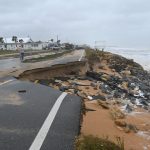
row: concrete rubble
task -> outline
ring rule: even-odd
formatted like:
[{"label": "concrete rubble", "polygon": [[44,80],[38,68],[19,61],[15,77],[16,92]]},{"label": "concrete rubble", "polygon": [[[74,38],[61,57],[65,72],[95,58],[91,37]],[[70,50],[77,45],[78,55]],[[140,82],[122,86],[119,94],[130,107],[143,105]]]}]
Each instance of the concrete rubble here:
[{"label": "concrete rubble", "polygon": [[[80,77],[79,79],[75,77],[71,76],[64,77],[55,77],[55,79],[47,80],[39,80],[39,83],[50,86],[54,87],[54,86],[58,88],[60,91],[67,92],[74,94],[76,94],[85,99],[94,100],[110,101],[116,99],[118,100],[122,107],[123,105],[125,110],[125,111],[129,113],[136,107],[141,107],[149,111],[150,107],[150,87],[148,86],[148,82],[146,82],[146,83],[138,78],[128,76],[122,76],[121,78],[116,76],[106,74],[102,72],[96,73],[98,72],[88,71],[85,76]],[[97,94],[93,94],[92,91],[86,92],[88,88],[92,88],[93,90],[97,92]],[[90,80],[87,80],[89,76]],[[83,90],[81,89],[84,88]]]}]

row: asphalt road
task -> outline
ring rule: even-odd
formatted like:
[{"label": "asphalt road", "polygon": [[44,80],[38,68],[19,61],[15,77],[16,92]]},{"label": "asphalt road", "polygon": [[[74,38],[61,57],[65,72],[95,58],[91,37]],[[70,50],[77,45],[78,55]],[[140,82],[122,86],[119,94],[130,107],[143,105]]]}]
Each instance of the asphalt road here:
[{"label": "asphalt road", "polygon": [[[17,69],[29,66],[32,64],[36,64],[35,63],[31,63],[30,64],[26,63],[21,63],[19,58],[9,58],[5,59],[1,59],[0,62],[0,71],[5,70],[11,69],[13,68],[17,68]],[[48,64],[55,63],[64,63],[72,61],[82,60],[81,59],[80,57],[82,56],[83,58],[83,54],[84,50],[77,50],[79,51],[75,51],[73,55],[68,55],[51,60],[47,61],[45,61],[46,63],[49,62]],[[37,64],[40,64],[41,62],[40,63],[36,63]]]},{"label": "asphalt road", "polygon": [[14,68],[19,68],[23,67],[23,63],[21,63],[19,58],[7,58],[9,59],[4,59],[0,60],[0,71],[6,70]]},{"label": "asphalt road", "polygon": [[20,81],[11,77],[0,78],[0,150],[73,150],[75,136],[77,136],[79,132],[81,104],[81,101],[79,97],[58,91],[46,86],[41,85],[23,81]]},{"label": "asphalt road", "polygon": [[8,75],[8,74],[12,76],[16,76],[21,73],[27,70],[35,69],[38,68],[49,67],[53,65],[60,64],[64,64],[68,62],[81,61],[83,59],[84,55],[84,50],[75,50],[77,51],[72,52],[74,53],[68,54],[62,57],[58,57],[58,58],[46,61],[39,62],[33,63],[21,63],[19,59],[19,58],[6,59],[0,60],[0,77],[2,77]]}]

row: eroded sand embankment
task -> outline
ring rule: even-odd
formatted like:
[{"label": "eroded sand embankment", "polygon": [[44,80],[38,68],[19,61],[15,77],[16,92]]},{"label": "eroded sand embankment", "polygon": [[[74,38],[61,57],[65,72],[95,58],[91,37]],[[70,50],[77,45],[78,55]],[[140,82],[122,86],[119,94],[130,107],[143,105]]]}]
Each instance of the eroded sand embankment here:
[{"label": "eroded sand embankment", "polygon": [[115,141],[116,137],[120,137],[124,139],[125,147],[126,150],[135,150],[150,149],[150,115],[149,111],[150,101],[150,75],[138,64],[130,60],[120,56],[105,52],[87,52],[87,61],[70,63],[61,65],[57,65],[47,68],[36,69],[24,72],[20,75],[20,79],[33,81],[33,82],[50,86],[56,89],[80,96],[85,104],[84,109],[87,115],[84,115],[81,130],[81,135],[89,135],[89,134],[100,137],[107,136],[112,140]]},{"label": "eroded sand embankment", "polygon": [[78,61],[76,62],[72,62],[65,64],[59,64],[51,66],[52,67],[39,68],[25,71],[19,75],[19,79],[26,80],[35,81],[33,80],[50,79],[56,77],[62,76],[73,75],[84,75],[87,70],[87,66],[88,67],[86,62],[84,61]]}]

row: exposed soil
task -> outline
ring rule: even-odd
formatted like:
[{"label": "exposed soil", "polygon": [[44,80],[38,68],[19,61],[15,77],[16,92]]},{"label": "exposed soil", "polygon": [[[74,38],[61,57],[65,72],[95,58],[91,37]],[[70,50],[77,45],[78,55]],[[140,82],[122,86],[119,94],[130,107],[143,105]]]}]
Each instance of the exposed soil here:
[{"label": "exposed soil", "polygon": [[[125,150],[141,150],[145,148],[143,147],[147,147],[147,150],[150,149],[150,136],[149,139],[141,135],[141,136],[137,133],[132,132],[128,133],[125,133],[122,128],[117,126],[114,124],[114,120],[111,117],[109,110],[104,109],[99,106],[98,107],[97,101],[92,101],[90,102],[86,102],[86,107],[92,109],[96,111],[88,111],[84,117],[82,126],[81,130],[81,134],[88,135],[94,135],[100,137],[107,137],[108,135],[109,139],[110,139],[114,141],[116,140],[116,137],[120,137],[125,140],[124,141],[125,146]],[[150,115],[146,113],[142,115],[142,119],[137,116],[133,116],[135,117],[129,115],[125,116],[128,118],[122,120],[124,120],[126,122],[136,125],[139,130],[145,131],[144,127],[140,128],[138,127],[145,124],[147,124],[147,130],[150,132],[150,127],[148,127],[148,125],[150,125],[147,121],[150,120]]]},{"label": "exposed soil", "polygon": [[55,77],[64,76],[64,77],[68,75],[81,75],[85,74],[86,70],[87,72],[87,67],[86,62],[73,62],[66,64],[54,65],[50,67],[42,68],[35,69],[26,71],[19,75],[19,79],[25,80],[29,80],[31,81],[45,79],[45,80],[47,79],[51,79]]}]

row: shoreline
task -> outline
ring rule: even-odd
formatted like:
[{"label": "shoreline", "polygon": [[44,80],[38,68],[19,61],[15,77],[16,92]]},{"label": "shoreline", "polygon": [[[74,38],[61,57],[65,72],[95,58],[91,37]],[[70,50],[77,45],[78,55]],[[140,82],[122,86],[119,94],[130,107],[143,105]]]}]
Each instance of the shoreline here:
[{"label": "shoreline", "polygon": [[[148,50],[144,50],[144,52],[141,50],[142,51],[138,50],[134,50],[118,49],[119,50],[111,49],[110,50],[108,49],[105,51],[110,52],[114,54],[120,55],[128,59],[133,59],[135,62],[140,64],[140,66],[141,64],[143,68],[149,72],[150,72],[150,51]],[[149,60],[148,58],[149,56]]]}]

